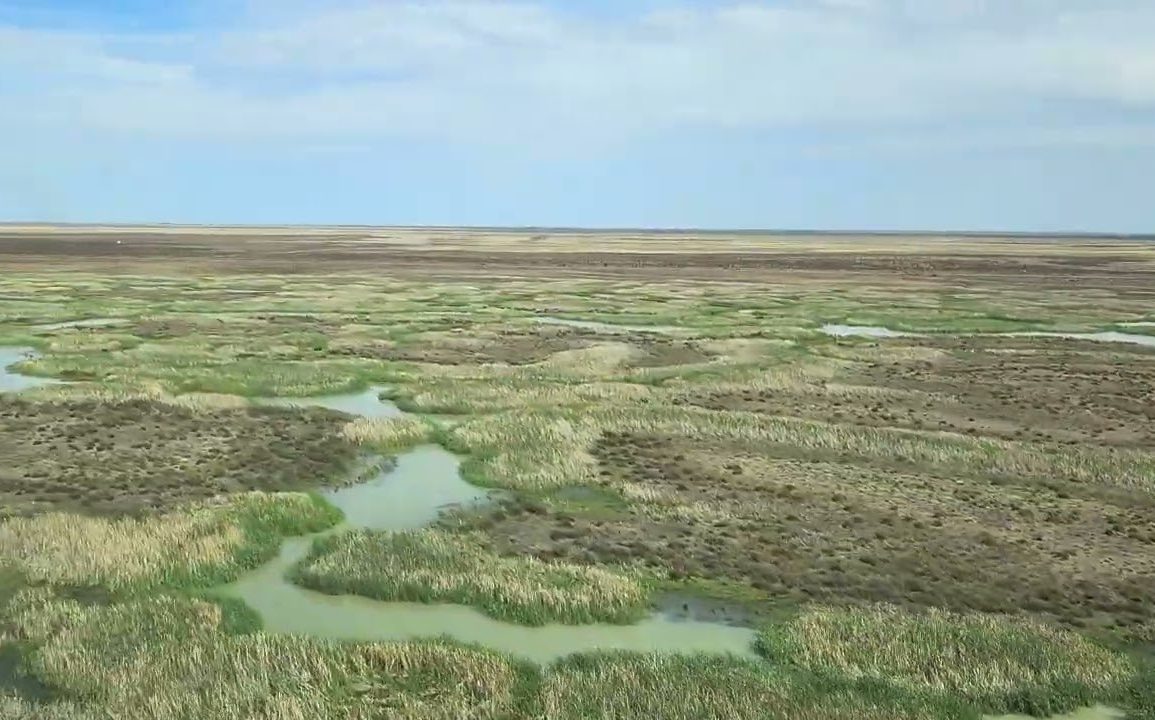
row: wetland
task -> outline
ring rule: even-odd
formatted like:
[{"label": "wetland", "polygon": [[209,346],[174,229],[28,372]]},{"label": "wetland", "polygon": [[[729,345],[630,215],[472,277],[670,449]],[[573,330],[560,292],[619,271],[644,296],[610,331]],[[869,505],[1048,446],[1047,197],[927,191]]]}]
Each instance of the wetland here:
[{"label": "wetland", "polygon": [[[1074,244],[1013,284],[958,246],[893,265],[880,254],[836,264],[840,253],[732,257],[726,268],[760,282],[735,282],[718,259],[650,256],[629,276],[612,253],[576,272],[566,259],[510,252],[511,277],[445,276],[449,255],[403,261],[381,276],[318,257],[314,272],[278,275],[277,240],[269,239],[268,268],[197,273],[147,258],[126,278],[82,253],[65,266],[32,268],[0,251],[0,443],[0,714],[20,718],[535,718],[821,718],[825,719],[1155,718],[1155,361],[1139,271]],[[1030,264],[1006,245],[1000,264]]]}]

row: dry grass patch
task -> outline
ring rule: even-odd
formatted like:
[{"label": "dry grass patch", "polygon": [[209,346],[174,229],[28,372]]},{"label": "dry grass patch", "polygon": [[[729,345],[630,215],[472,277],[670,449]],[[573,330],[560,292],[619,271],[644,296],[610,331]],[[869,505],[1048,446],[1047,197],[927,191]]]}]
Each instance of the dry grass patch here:
[{"label": "dry grass patch", "polygon": [[136,589],[160,586],[203,586],[229,579],[274,553],[282,536],[321,530],[339,520],[339,512],[310,495],[298,493],[275,494],[247,493],[222,502],[209,502],[160,516],[111,519],[52,513],[0,522],[0,561],[14,564],[30,581],[75,586],[99,585],[113,590]]},{"label": "dry grass patch", "polygon": [[398,450],[416,446],[428,441],[433,430],[428,422],[419,418],[405,417],[403,418],[358,418],[346,424],[341,430],[343,437],[355,444],[383,451]]}]

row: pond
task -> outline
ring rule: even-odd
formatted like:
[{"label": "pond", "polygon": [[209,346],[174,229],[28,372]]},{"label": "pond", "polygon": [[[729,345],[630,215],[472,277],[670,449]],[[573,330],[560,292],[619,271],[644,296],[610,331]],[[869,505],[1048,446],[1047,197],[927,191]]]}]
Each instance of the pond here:
[{"label": "pond", "polygon": [[391,418],[400,417],[404,414],[390,401],[380,399],[381,386],[373,386],[361,392],[297,398],[254,398],[252,402],[258,405],[289,407],[323,407],[356,416],[371,418]]},{"label": "pond", "polygon": [[601,649],[648,651],[727,653],[752,656],[753,630],[656,614],[637,624],[624,626],[603,624],[527,627],[495,620],[472,608],[462,605],[379,601],[355,596],[332,596],[298,587],[285,579],[286,572],[306,555],[315,537],[351,529],[414,530],[432,522],[443,509],[486,501],[487,493],[467,483],[459,476],[459,458],[439,447],[425,445],[399,457],[395,467],[362,484],[325,493],[327,499],[347,514],[343,525],[320,534],[285,541],[277,558],[217,591],[244,601],[263,616],[265,631],[345,640],[384,641],[447,636],[544,664],[573,653]]},{"label": "pond", "polygon": [[51,384],[58,384],[63,381],[50,378],[35,377],[21,374],[10,369],[10,366],[25,360],[35,358],[36,354],[33,349],[24,347],[0,346],[0,392],[15,392],[39,386]]}]

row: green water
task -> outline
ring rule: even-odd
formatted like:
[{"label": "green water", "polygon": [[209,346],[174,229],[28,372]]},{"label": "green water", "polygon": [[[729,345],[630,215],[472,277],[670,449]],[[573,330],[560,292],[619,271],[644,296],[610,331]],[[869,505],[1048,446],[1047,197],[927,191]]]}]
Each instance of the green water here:
[{"label": "green water", "polygon": [[[384,602],[353,596],[331,596],[301,588],[285,580],[285,573],[307,553],[314,536],[287,540],[276,559],[218,591],[243,600],[262,615],[266,631],[346,640],[381,641],[447,636],[542,663],[573,653],[598,649],[617,649],[642,651],[729,653],[752,656],[753,630],[710,623],[679,620],[659,614],[633,625],[554,625],[526,627],[494,620],[469,607],[458,605]],[[346,513],[346,522],[328,533],[355,528],[402,530],[420,528],[434,519],[443,508],[484,501],[486,493],[460,479],[458,458],[437,446],[424,446],[400,457],[396,468],[361,485],[327,493],[327,498]]]}]

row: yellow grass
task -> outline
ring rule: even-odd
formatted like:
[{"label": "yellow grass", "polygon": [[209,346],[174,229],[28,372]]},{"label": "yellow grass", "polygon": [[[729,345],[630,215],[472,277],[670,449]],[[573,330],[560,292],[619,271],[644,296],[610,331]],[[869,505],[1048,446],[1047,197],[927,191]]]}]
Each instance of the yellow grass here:
[{"label": "yellow grass", "polygon": [[227,573],[235,569],[236,555],[247,540],[238,512],[257,518],[273,513],[314,513],[312,498],[300,493],[269,494],[253,492],[226,500],[204,503],[160,516],[141,518],[106,518],[54,513],[5,520],[0,525],[0,561],[12,563],[31,580],[66,585],[100,585],[114,589],[173,582],[207,573]]},{"label": "yellow grass", "polygon": [[356,444],[384,450],[393,449],[401,449],[421,444],[429,439],[431,428],[428,422],[418,418],[406,417],[402,418],[358,418],[343,426],[341,432],[346,439]]}]

